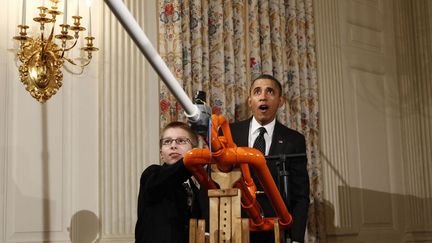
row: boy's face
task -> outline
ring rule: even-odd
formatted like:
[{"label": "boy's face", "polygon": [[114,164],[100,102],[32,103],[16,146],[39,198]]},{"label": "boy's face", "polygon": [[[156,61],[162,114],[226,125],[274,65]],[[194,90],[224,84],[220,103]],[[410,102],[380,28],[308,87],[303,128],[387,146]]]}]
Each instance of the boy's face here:
[{"label": "boy's face", "polygon": [[273,80],[264,78],[255,80],[250,90],[250,94],[248,98],[248,106],[256,120],[263,126],[271,122],[276,116],[277,111],[279,107],[283,105],[283,99],[276,83]]},{"label": "boy's face", "polygon": [[172,127],[174,128],[169,128],[164,131],[161,141],[160,155],[162,161],[168,164],[172,164],[176,163],[179,159],[183,158],[183,155],[188,151],[192,149],[191,139],[187,131],[181,128]]}]

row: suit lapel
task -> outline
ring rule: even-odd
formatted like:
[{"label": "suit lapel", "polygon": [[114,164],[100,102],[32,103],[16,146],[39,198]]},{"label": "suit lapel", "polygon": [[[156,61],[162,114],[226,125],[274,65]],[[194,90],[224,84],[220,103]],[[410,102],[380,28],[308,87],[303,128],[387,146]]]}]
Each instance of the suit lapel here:
[{"label": "suit lapel", "polygon": [[281,126],[282,126],[277,120],[275,126],[273,133],[272,141],[271,146],[269,151],[269,155],[277,155],[283,153],[284,149],[284,147],[287,141],[286,140],[281,134]]},{"label": "suit lapel", "polygon": [[235,136],[232,136],[237,138],[236,145],[239,147],[248,147],[249,136],[249,132],[250,122],[252,118],[247,119],[249,120],[242,121],[236,129],[238,130],[236,131],[232,131],[233,134],[237,134],[237,136],[233,135]]}]

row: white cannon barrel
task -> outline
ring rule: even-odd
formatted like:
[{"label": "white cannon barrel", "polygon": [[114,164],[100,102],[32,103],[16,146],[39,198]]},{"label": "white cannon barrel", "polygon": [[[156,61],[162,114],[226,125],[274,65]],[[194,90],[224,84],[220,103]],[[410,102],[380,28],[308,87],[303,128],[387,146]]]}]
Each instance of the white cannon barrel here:
[{"label": "white cannon barrel", "polygon": [[197,106],[194,105],[165,63],[153,46],[138,23],[125,5],[122,0],[104,0],[114,14],[135,43],[161,78],[171,92],[180,103],[184,109],[186,115],[191,122],[197,122],[200,118],[200,112]]}]

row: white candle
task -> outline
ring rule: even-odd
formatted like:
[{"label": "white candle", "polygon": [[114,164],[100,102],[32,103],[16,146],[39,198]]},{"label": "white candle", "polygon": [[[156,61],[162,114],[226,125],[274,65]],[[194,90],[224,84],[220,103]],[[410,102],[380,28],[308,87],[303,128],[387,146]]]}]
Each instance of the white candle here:
[{"label": "white candle", "polygon": [[79,16],[79,0],[76,0],[77,5],[76,6],[76,16]]},{"label": "white candle", "polygon": [[45,6],[45,0],[42,1],[42,6]]},{"label": "white candle", "polygon": [[91,34],[92,31],[91,30],[91,8],[89,5],[89,25],[88,36],[91,36],[92,32]]},{"label": "white candle", "polygon": [[22,11],[22,25],[25,25],[26,23],[26,0],[23,0]]},{"label": "white candle", "polygon": [[64,0],[64,13],[63,20],[63,24],[67,24],[67,0]]}]

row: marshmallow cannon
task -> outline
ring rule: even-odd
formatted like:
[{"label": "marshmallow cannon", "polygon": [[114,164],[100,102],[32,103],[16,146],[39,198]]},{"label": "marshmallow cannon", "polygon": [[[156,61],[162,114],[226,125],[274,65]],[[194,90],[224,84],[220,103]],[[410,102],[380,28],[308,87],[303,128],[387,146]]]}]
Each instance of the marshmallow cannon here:
[{"label": "marshmallow cannon", "polygon": [[[210,203],[210,243],[227,242],[249,242],[249,230],[254,231],[275,230],[275,241],[279,243],[279,227],[285,229],[291,225],[292,219],[277,188],[268,168],[264,156],[256,149],[244,147],[237,147],[233,142],[228,122],[223,116],[213,115],[210,140],[211,149],[193,149],[185,155],[184,162],[186,166],[200,183],[203,188],[207,189]],[[196,127],[208,127],[211,110],[203,104],[193,104],[163,60],[156,51],[139,25],[122,0],[104,0],[114,14],[140,50],[184,109],[190,123]],[[261,184],[279,218],[266,218],[262,217],[260,206],[256,200],[256,187],[252,179],[249,169],[249,164],[253,167]],[[192,218],[190,230],[190,242],[197,243],[204,243],[204,220],[197,221]],[[240,203],[247,212],[251,219],[241,219]],[[210,164],[213,170],[209,179],[203,165]],[[222,131],[224,136],[218,136],[219,127]]]},{"label": "marshmallow cannon", "polygon": [[[279,243],[279,228],[286,229],[292,224],[292,218],[286,207],[277,187],[267,166],[266,161],[261,152],[253,148],[243,147],[237,147],[233,142],[228,122],[223,116],[212,115],[212,123],[210,141],[212,150],[196,148],[186,153],[183,160],[186,166],[203,187],[207,189],[210,202],[210,243],[223,242],[248,242],[249,230],[256,231],[275,230],[275,241]],[[249,165],[252,166],[266,194],[279,218],[265,218],[261,216],[261,209],[256,199],[256,187],[249,171]],[[195,242],[200,242],[199,237],[203,235],[203,227],[198,227],[195,233],[193,227],[197,224],[192,220],[190,227],[190,239],[197,238]],[[249,221],[241,221],[239,197],[241,193],[241,204],[250,217]],[[210,180],[202,165],[211,163],[213,170]],[[218,136],[218,129],[221,128],[224,136]],[[218,190],[214,181],[218,183],[220,188]]]}]

